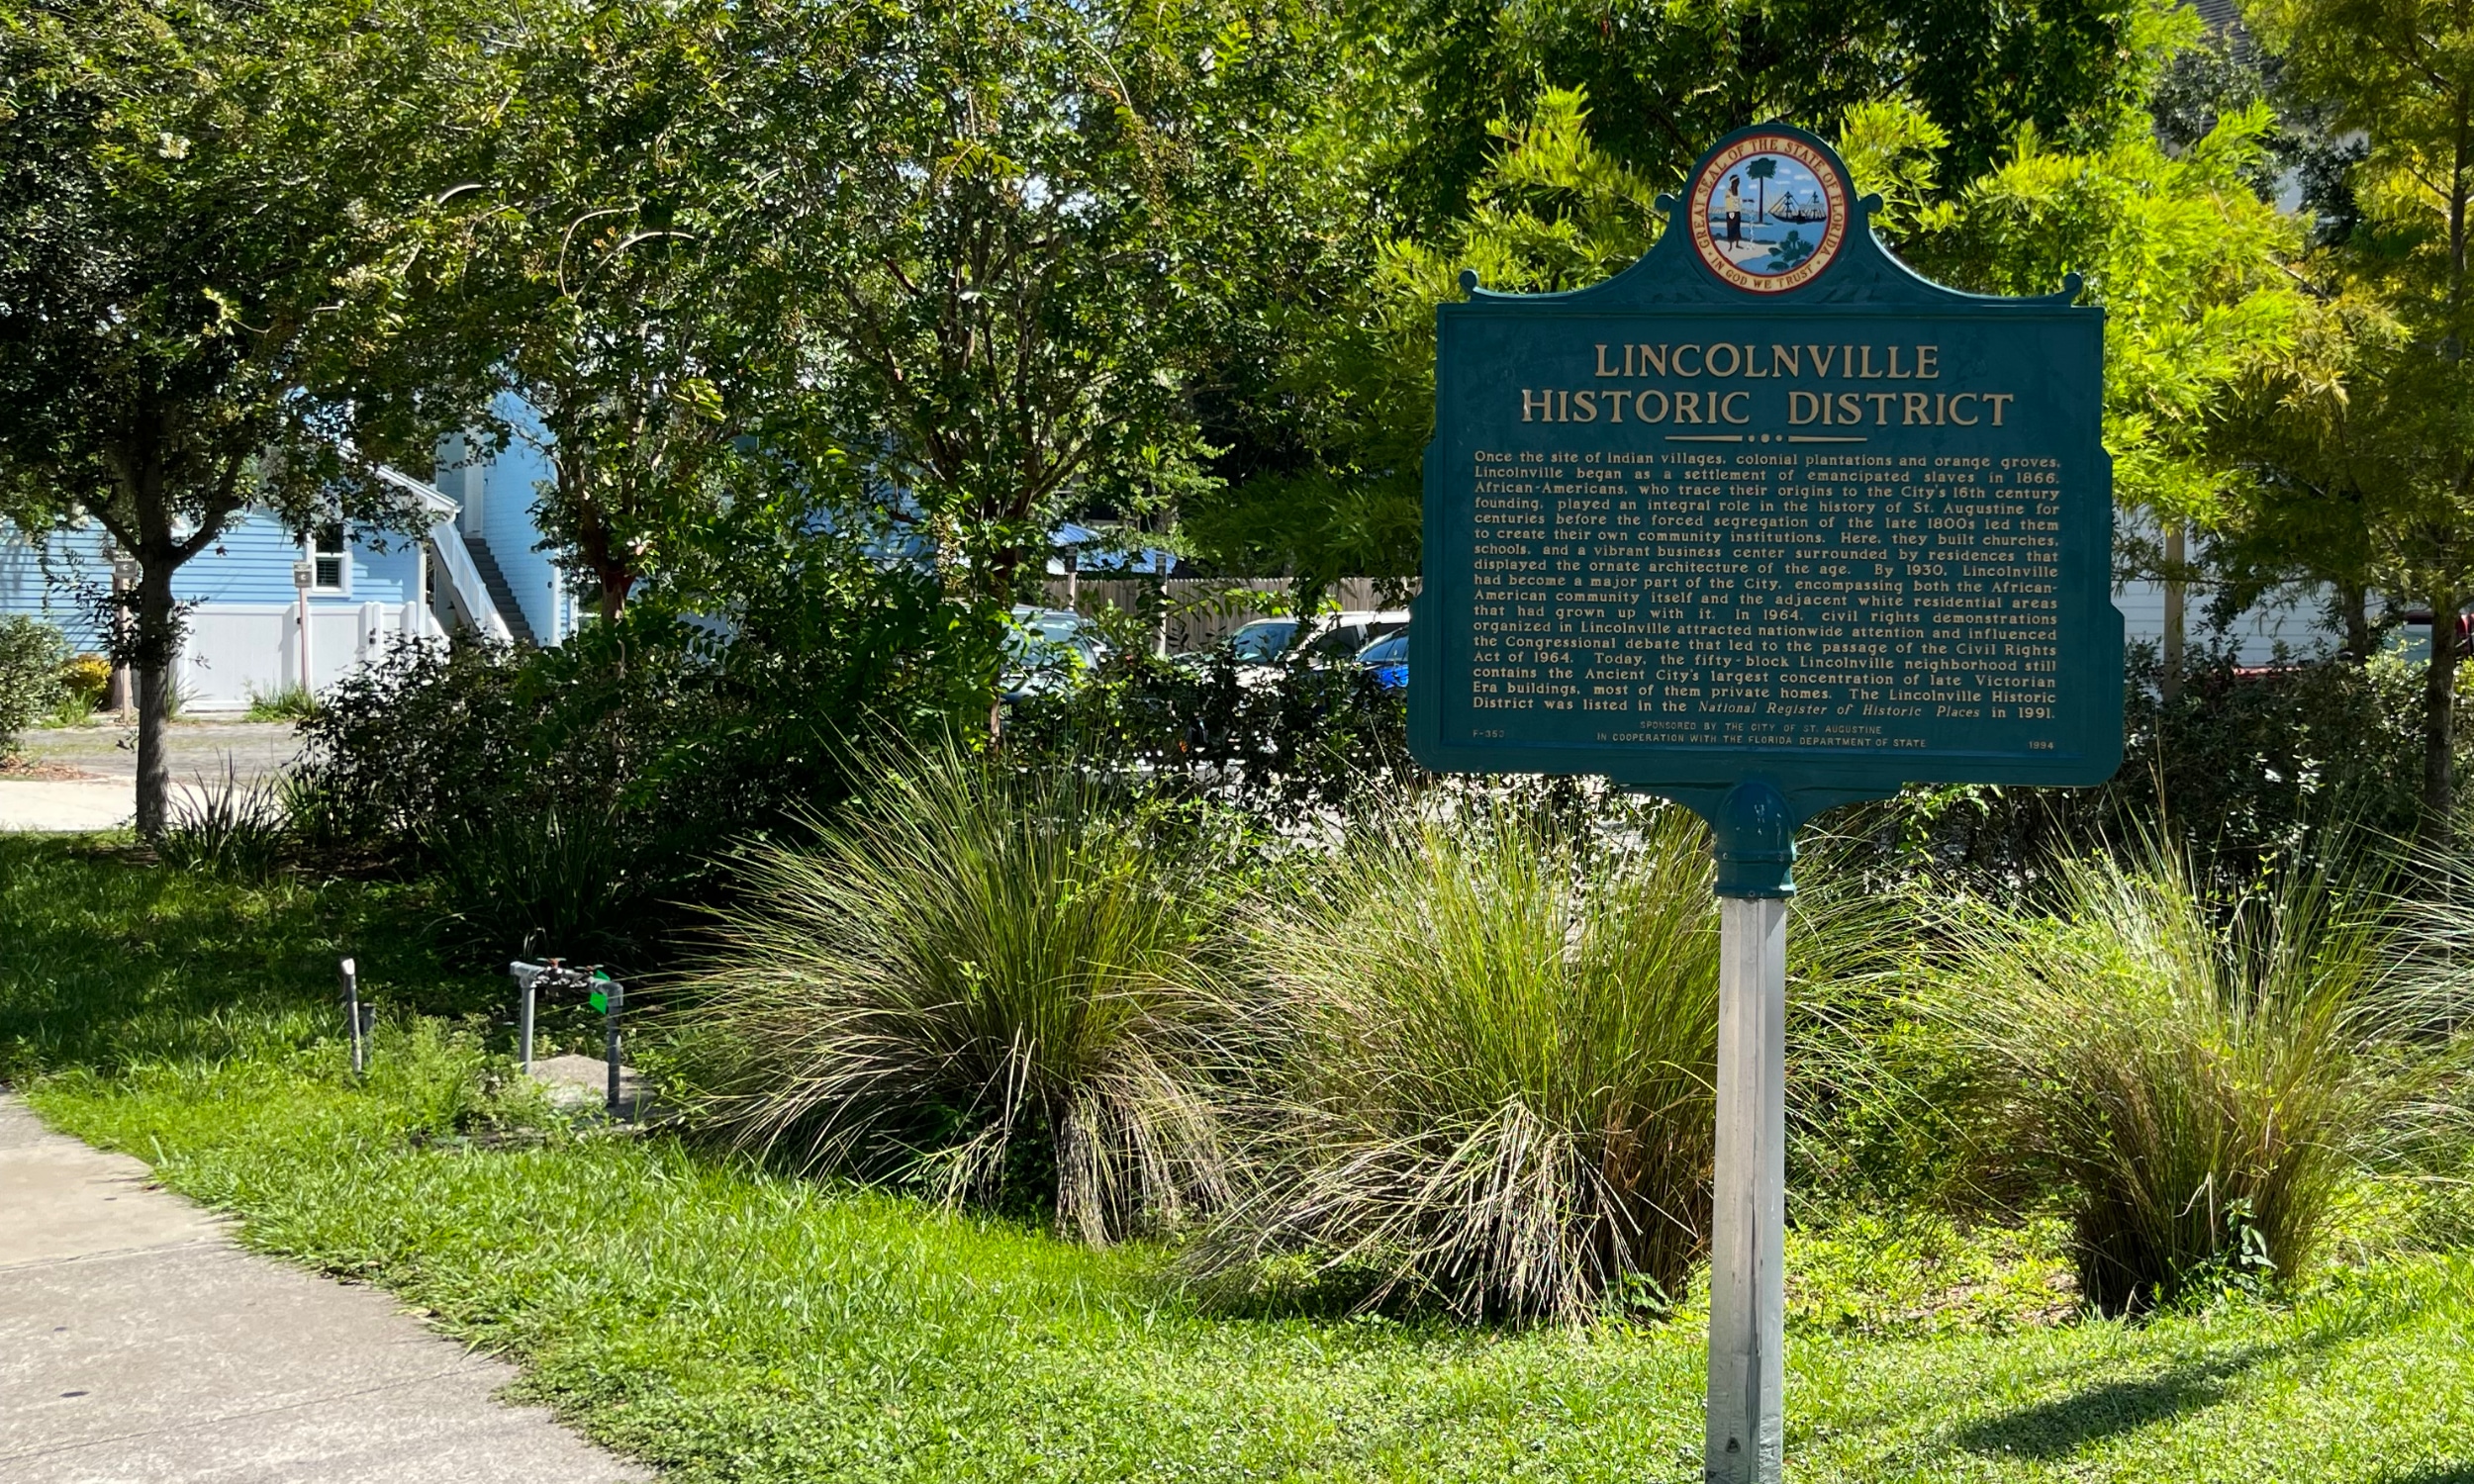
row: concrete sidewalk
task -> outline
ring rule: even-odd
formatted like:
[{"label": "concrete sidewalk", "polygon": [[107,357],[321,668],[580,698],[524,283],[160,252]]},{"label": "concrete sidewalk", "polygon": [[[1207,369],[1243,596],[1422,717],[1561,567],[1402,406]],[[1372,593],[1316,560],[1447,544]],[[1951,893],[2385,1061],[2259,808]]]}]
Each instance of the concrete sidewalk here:
[{"label": "concrete sidewalk", "polygon": [[0,831],[64,832],[98,832],[127,827],[135,817],[135,782],[120,780],[76,781],[28,781],[0,779]]},{"label": "concrete sidewalk", "polygon": [[208,1213],[150,1184],[144,1164],[46,1131],[18,1100],[0,1094],[0,1478],[15,1484],[382,1484],[418,1480],[428,1484],[620,1484],[649,1474],[567,1434],[543,1410],[507,1407],[492,1398],[517,1372],[425,1329],[379,1290],[344,1285],[241,1251]]}]

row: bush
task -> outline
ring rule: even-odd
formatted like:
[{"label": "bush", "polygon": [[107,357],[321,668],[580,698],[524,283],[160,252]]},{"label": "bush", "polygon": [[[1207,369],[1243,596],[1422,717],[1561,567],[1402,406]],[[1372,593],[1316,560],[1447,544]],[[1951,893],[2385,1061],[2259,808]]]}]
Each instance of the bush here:
[{"label": "bush", "polygon": [[1972,903],[1954,911],[1921,981],[1920,1012],[1947,1033],[1969,1067],[1967,1109],[1980,1133],[1970,1152],[1985,1189],[2021,1200],[2058,1198],[2068,1208],[2082,1291],[2107,1313],[2141,1309],[2222,1280],[2259,1282],[2300,1272],[2320,1253],[2340,1198],[2359,1171],[2391,1151],[2436,1068],[2417,1038],[2433,1024],[2429,985],[2405,971],[2397,922],[2370,892],[2345,883],[2339,864],[2297,864],[2237,897],[2211,896],[2179,851],[2148,848],[2057,862],[2044,911]]},{"label": "bush", "polygon": [[14,754],[19,733],[53,711],[62,696],[61,671],[68,649],[57,628],[30,617],[0,615],[0,759]]},{"label": "bush", "polygon": [[692,909],[733,888],[726,858],[738,842],[808,831],[803,819],[848,794],[851,747],[875,730],[904,734],[988,702],[966,678],[994,638],[956,632],[931,581],[906,574],[877,575],[863,593],[810,592],[810,569],[785,563],[768,588],[742,600],[731,630],[643,607],[587,628],[556,649],[409,643],[331,689],[301,725],[302,833],[317,846],[359,851],[438,878],[452,935],[477,960],[530,951],[643,967]]},{"label": "bush", "polygon": [[1136,644],[1117,649],[1083,683],[1027,697],[1013,707],[1006,743],[1017,755],[1052,766],[1113,773],[1168,798],[1211,801],[1240,808],[1277,825],[1353,802],[1381,785],[1403,781],[1419,772],[1406,749],[1404,692],[1384,689],[1355,664],[1318,668],[1299,663],[1280,666],[1261,687],[1240,684],[1239,670],[1226,650],[1174,661],[1157,658]]},{"label": "bush", "polygon": [[87,712],[100,707],[108,696],[114,668],[108,656],[92,653],[80,653],[70,657],[61,668],[61,684],[71,699],[82,703]]},{"label": "bush", "polygon": [[1309,896],[1262,910],[1250,939],[1291,1048],[1254,1183],[1201,1261],[1221,1277],[1284,1254],[1304,1253],[1324,1275],[1365,1274],[1368,1302],[1434,1300],[1465,1316],[1573,1319],[1633,1297],[1678,1297],[1707,1234],[1712,1152],[1718,928],[1706,833],[1688,812],[1644,805],[1631,830],[1599,836],[1513,801],[1477,802],[1454,818],[1400,808],[1363,828]]},{"label": "bush", "polygon": [[949,747],[919,754],[851,806],[841,824],[810,850],[764,844],[749,853],[741,903],[720,914],[716,950],[681,986],[679,1070],[704,1123],[736,1145],[766,1151],[797,1165],[917,1181],[944,1199],[1052,1211],[1056,1228],[1096,1245],[1217,1200],[1224,1189],[1212,1081],[1235,1018],[1197,959],[1205,922],[1196,891],[1086,782],[994,773]]},{"label": "bush", "polygon": [[[2417,829],[2421,781],[2420,677],[2402,660],[2380,656],[2361,666],[2338,658],[2285,668],[2245,668],[2229,651],[2193,652],[2174,700],[2161,697],[2162,670],[2152,646],[2134,647],[2128,659],[2125,762],[2108,784],[2084,789],[2005,788],[1984,786],[1913,787],[1892,803],[1857,807],[1839,820],[1840,829],[1869,838],[1887,861],[1988,891],[2014,888],[2032,879],[2050,857],[2102,849],[2108,841],[2163,828],[2201,848],[2213,884],[2253,880],[2275,860],[2313,851],[2322,824],[2341,818],[2370,833],[2407,838]],[[2460,752],[2460,769],[2474,765],[2474,757]]]}]

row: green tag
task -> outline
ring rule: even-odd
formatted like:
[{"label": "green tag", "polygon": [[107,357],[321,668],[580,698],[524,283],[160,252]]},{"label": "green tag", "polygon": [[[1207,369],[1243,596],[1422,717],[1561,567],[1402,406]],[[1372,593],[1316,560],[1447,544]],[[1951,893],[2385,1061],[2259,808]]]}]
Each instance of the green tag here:
[{"label": "green tag", "polygon": [[589,1000],[592,1008],[597,1012],[607,1013],[608,1007],[608,998],[605,991],[597,987],[591,992]]}]

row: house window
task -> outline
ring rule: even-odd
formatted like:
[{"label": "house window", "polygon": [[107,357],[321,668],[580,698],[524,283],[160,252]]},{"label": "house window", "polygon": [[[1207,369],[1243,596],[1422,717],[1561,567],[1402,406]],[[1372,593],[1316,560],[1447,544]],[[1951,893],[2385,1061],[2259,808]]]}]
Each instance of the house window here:
[{"label": "house window", "polygon": [[347,561],[344,529],[339,522],[315,527],[309,542],[313,573],[313,590],[323,592],[343,592],[346,585]]}]

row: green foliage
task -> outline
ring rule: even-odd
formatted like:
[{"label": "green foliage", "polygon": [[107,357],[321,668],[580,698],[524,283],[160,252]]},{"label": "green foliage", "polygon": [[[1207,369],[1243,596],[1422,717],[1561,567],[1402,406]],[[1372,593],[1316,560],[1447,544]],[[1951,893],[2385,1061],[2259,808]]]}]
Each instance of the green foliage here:
[{"label": "green foliage", "polygon": [[1528,114],[1553,89],[1584,89],[1603,111],[1597,143],[1626,168],[1660,184],[1675,180],[1709,141],[1734,129],[1768,119],[1825,121],[1865,100],[1908,95],[1943,137],[1934,146],[1947,179],[1964,180],[1993,165],[2024,128],[2075,149],[2102,139],[2142,79],[2138,7],[2077,1],[2029,7],[1936,7],[1758,0],[1627,11],[1574,2],[1508,7],[1479,0],[1421,0],[1408,8],[1366,8],[1358,21],[1368,35],[1368,133],[1380,151],[1381,182],[1403,225],[1421,239],[1464,214],[1494,153],[1491,121]]},{"label": "green foliage", "polygon": [[2145,1308],[2229,1281],[2255,1283],[2302,1274],[2324,1252],[2340,1199],[2364,1168],[2393,1150],[2399,1124],[2418,1111],[2440,1071],[2422,1036],[2463,1012],[2448,984],[2409,972],[2408,947],[2384,901],[2331,862],[2286,869],[2232,899],[2213,897],[2178,851],[2145,847],[2117,856],[2057,861],[2041,909],[1961,901],[1942,926],[1917,987],[1921,1014],[1945,1030],[1972,1069],[1977,1170],[1987,1189],[2066,1207],[2082,1290],[2107,1313]]},{"label": "green foliage", "polygon": [[[1209,1484],[1310,1475],[1344,1481],[1663,1478],[1698,1468],[1705,1354],[1691,1299],[1676,1324],[1475,1334],[1451,1324],[1215,1315],[1164,1280],[1160,1252],[1139,1244],[1101,1251],[902,1198],[707,1159],[669,1139],[571,1138],[532,1111],[508,1073],[504,1027],[480,1040],[476,1011],[506,1015],[504,975],[452,975],[425,949],[401,887],[280,879],[262,888],[151,869],[79,841],[0,836],[0,1073],[55,1127],[149,1160],[156,1180],[235,1217],[243,1242],[313,1269],[380,1286],[452,1337],[521,1365],[515,1399],[551,1406],[583,1435],[685,1481],[794,1481],[860,1467],[899,1480],[1080,1482],[1098,1476],[1179,1477]],[[1785,1261],[1796,1317],[1784,1360],[1801,1430],[1794,1466],[1813,1481],[2027,1484],[2062,1473],[2235,1484],[2287,1476],[2358,1484],[2448,1478],[2474,1426],[2474,1394],[2454,1382],[2474,1338],[2474,1257],[2384,1258],[2269,1304],[2241,1295],[2138,1323],[2039,1324],[2033,1296],[2052,1262],[2048,1228],[2007,1235],[1888,1221],[1789,1236]],[[383,1013],[372,1076],[351,1080],[334,1001],[334,959],[347,953]]]},{"label": "green foliage", "polygon": [[2126,683],[2126,760],[2111,782],[2089,789],[2005,789],[1980,786],[1913,787],[1895,802],[1854,808],[1836,819],[1836,830],[1867,840],[1893,869],[1995,894],[2035,879],[2047,855],[2085,851],[2159,826],[2194,844],[2214,882],[2236,883],[2254,879],[2277,862],[2312,858],[2323,848],[2327,826],[2341,821],[2368,835],[2401,839],[2415,832],[2419,810],[2419,682],[2407,662],[2380,656],[2363,666],[2336,658],[2289,668],[2244,668],[2224,651],[2197,647],[2188,657],[2177,696],[2164,699],[2157,656],[2148,648],[2134,650]]},{"label": "green foliage", "polygon": [[685,1005],[678,1064],[705,1122],[736,1146],[767,1152],[803,1168],[892,1173],[948,1200],[1050,1210],[1057,1230],[1096,1245],[1218,1202],[1225,1180],[1212,1077],[1231,1061],[1235,1014],[1200,964],[1206,894],[1179,877],[1094,788],[1067,777],[1025,778],[991,769],[948,746],[889,760],[894,771],[850,806],[814,848],[758,847],[746,856],[742,903],[721,912],[711,953],[676,991]]},{"label": "green foliage", "polygon": [[[931,577],[906,568],[878,569],[855,540],[799,535],[793,509],[744,507],[678,585],[550,650],[411,645],[337,683],[304,722],[298,816],[311,843],[378,855],[400,869],[437,873],[444,925],[479,960],[501,962],[523,951],[644,965],[690,908],[727,890],[726,855],[740,843],[778,831],[804,836],[806,811],[824,809],[849,792],[851,747],[945,726],[983,700],[994,637],[960,626]],[[728,635],[673,611],[703,600],[736,619]]]},{"label": "green foliage", "polygon": [[1890,1208],[1882,1214],[1854,1214],[1835,1224],[1802,1234],[1790,1265],[1787,1311],[1790,1329],[1805,1334],[1847,1334],[1879,1337],[1924,1337],[1975,1333],[2003,1334],[2077,1318],[2081,1307],[2067,1252],[2068,1228],[2058,1220],[2043,1217],[2016,1227],[1963,1227],[1943,1216]]},{"label": "green foliage", "polygon": [[561,788],[523,801],[446,815],[416,836],[437,903],[438,925],[450,940],[465,946],[476,959],[551,956],[638,962],[651,941],[645,914],[663,912],[667,871],[694,870],[668,841],[648,841],[609,802]]},{"label": "green foliage", "polygon": [[1651,185],[1592,142],[1587,95],[1576,88],[1544,92],[1526,119],[1498,117],[1487,128],[1494,144],[1486,170],[1472,184],[1469,212],[1443,227],[1434,242],[1394,236],[1377,244],[1365,281],[1338,313],[1323,314],[1303,343],[1291,378],[1319,415],[1320,470],[1266,477],[1189,517],[1195,547],[1228,571],[1290,572],[1319,583],[1350,574],[1405,579],[1417,569],[1421,457],[1432,423],[1434,306],[1460,296],[1459,275],[1467,267],[1495,289],[1553,291],[1595,282],[1628,264],[1655,240],[1660,230]]},{"label": "green foliage", "polygon": [[469,18],[448,0],[379,0],[340,6],[306,0],[244,6],[75,0],[10,10],[0,54],[0,512],[37,540],[67,521],[91,517],[140,568],[137,583],[100,601],[128,615],[119,656],[141,672],[138,813],[143,832],[160,828],[169,782],[162,730],[182,622],[172,578],[250,503],[276,510],[298,528],[334,512],[397,528],[416,519],[374,477],[372,460],[428,450],[496,349],[444,333],[453,318],[415,312],[448,280],[467,211],[446,188],[466,175],[474,115],[495,105],[460,72],[458,37]]},{"label": "green foliage", "polygon": [[1243,673],[1225,650],[1178,661],[1161,660],[1131,646],[1117,648],[1092,677],[1075,686],[1027,697],[1014,706],[1004,746],[1024,766],[1105,775],[1164,803],[1231,807],[1275,829],[1312,822],[1328,810],[1354,808],[1376,788],[1419,773],[1406,748],[1404,693],[1384,689],[1355,663],[1316,668],[1300,656],[1269,673]]},{"label": "green foliage", "polygon": [[467,88],[502,101],[480,132],[489,151],[457,189],[482,215],[467,256],[462,334],[495,347],[498,388],[523,400],[521,410],[502,398],[475,419],[486,436],[452,455],[458,461],[510,440],[537,445],[549,467],[532,511],[543,536],[607,617],[618,612],[643,579],[668,580],[704,531],[760,484],[794,482],[820,498],[850,483],[840,452],[805,435],[796,421],[802,377],[814,374],[801,337],[802,296],[818,290],[785,274],[792,163],[802,107],[829,113],[847,102],[867,23],[802,4],[619,3],[584,7],[519,6],[523,20],[469,54]]},{"label": "green foliage", "polygon": [[1255,1180],[1218,1238],[1215,1269],[1299,1252],[1329,1275],[1366,1274],[1366,1302],[1437,1302],[1463,1315],[1580,1320],[1602,1306],[1676,1300],[1706,1238],[1716,1022],[1717,929],[1704,831],[1685,810],[1653,807],[1624,846],[1579,837],[1513,802],[1470,801],[1463,819],[1434,818],[1407,806],[1360,831],[1303,900],[1266,904],[1254,923],[1249,955],[1268,978],[1286,1053]]},{"label": "green foliage", "polygon": [[14,754],[18,734],[58,707],[66,692],[61,679],[68,649],[57,629],[37,619],[16,615],[0,616],[0,759]]},{"label": "green foliage", "polygon": [[[2474,197],[2462,122],[2474,104],[2474,26],[2459,7],[2420,0],[2269,0],[2251,13],[2278,68],[2283,92],[2325,132],[2323,248],[2301,270],[2322,308],[2300,355],[2249,402],[2241,426],[2257,476],[2258,496],[2233,526],[2245,578],[2296,578],[2333,583],[2356,650],[2366,644],[2365,593],[2383,593],[2393,613],[2408,607],[2455,615],[2474,592],[2474,463],[2467,433],[2474,424],[2474,380],[2464,350],[2474,325],[2462,233]],[[2461,650],[2444,625],[2426,660],[2423,708],[2422,832],[2427,844],[2444,840],[2455,816],[2455,674]]]},{"label": "green foliage", "polygon": [[[2250,185],[2274,120],[2264,102],[2223,114],[2208,134],[2169,153],[2141,113],[2131,117],[2099,148],[2053,151],[2032,135],[2023,136],[2011,157],[1957,191],[1948,211],[1910,214],[1900,251],[1927,273],[1977,292],[2051,294],[2070,272],[2083,276],[2089,298],[2107,309],[2105,435],[2120,503],[2153,511],[2159,521],[2219,519],[2236,489],[2230,451],[2220,443],[2219,411],[2238,387],[2282,361],[2306,302],[2283,265],[2301,246],[2298,228]],[[2197,23],[2147,22],[2142,41],[2159,59],[2188,46]],[[1881,156],[1881,119],[1856,118],[1874,160]],[[1912,195],[1918,178],[1911,166],[1902,185]]]},{"label": "green foliage", "polygon": [[[2139,101],[2170,57],[2194,44],[2197,23],[2148,4],[2056,25],[2031,50],[2101,32],[2121,42],[2101,65],[2050,76],[2062,95],[2082,85],[2056,133],[2020,128],[2002,158],[1980,153],[1981,137],[1954,146],[1956,120],[1919,99],[1944,100],[1950,57],[1868,93],[1823,85],[1859,189],[1885,196],[1876,227],[1919,269],[1967,289],[2008,294],[2052,294],[2076,271],[2108,311],[2107,437],[2123,502],[2180,518],[2217,516],[2239,489],[2218,417],[2234,390],[2280,360],[2303,306],[2280,256],[2300,245],[2297,229],[2249,188],[2271,121],[2264,104],[2229,112],[2186,150],[2165,151]],[[1708,118],[1703,134],[1665,133],[1650,142],[1622,101],[1668,84],[1625,78],[1509,86],[1520,104],[1483,116],[1483,150],[1452,168],[1465,194],[1415,232],[1377,238],[1359,290],[1302,341],[1290,380],[1322,471],[1264,476],[1194,520],[1196,548],[1231,569],[1389,575],[1413,569],[1420,462],[1432,419],[1433,307],[1459,296],[1459,273],[1471,268],[1489,289],[1551,293],[1599,282],[1632,263],[1661,233],[1653,200],[1718,133],[1776,111]],[[1685,48],[1725,8],[1688,23],[1673,16],[1601,38],[1565,37],[1584,53],[1664,45]],[[1480,49],[1499,60],[1519,52],[1527,26],[1559,27],[1553,10],[1504,21]],[[1862,18],[1800,16],[1795,25],[1854,26],[1888,54],[1912,40],[1871,36]],[[1743,99],[1720,92],[1676,101],[1677,110],[1725,109]],[[1725,53],[1719,69],[1756,64],[1757,53]],[[2160,556],[2132,546],[2138,566],[2153,570]],[[1789,79],[1801,63],[1779,57],[1773,77]],[[1535,64],[1548,75],[1571,64],[1550,56]],[[1479,89],[1499,84],[1470,77],[1448,85]],[[1947,172],[1954,153],[1967,173]]]},{"label": "green foliage", "polygon": [[240,881],[264,881],[281,866],[290,845],[290,823],[283,786],[263,780],[244,785],[229,765],[222,779],[212,784],[201,778],[193,788],[174,795],[166,824],[152,843],[157,856],[168,866]]},{"label": "green foliage", "polygon": [[253,722],[300,721],[316,715],[320,705],[316,693],[295,681],[266,693],[251,689],[245,719]]},{"label": "green foliage", "polygon": [[1251,257],[1258,236],[1288,245],[1255,220],[1280,221],[1280,184],[1299,171],[1280,147],[1312,60],[1312,11],[1236,7],[974,3],[891,11],[867,65],[850,73],[851,95],[808,104],[816,134],[861,130],[868,149],[817,157],[802,188],[792,251],[835,357],[827,423],[848,446],[873,448],[917,506],[921,532],[957,595],[1002,606],[1043,569],[1050,529],[1069,509],[1151,523],[1212,486],[1189,390],[1214,336],[1266,266]]}]

